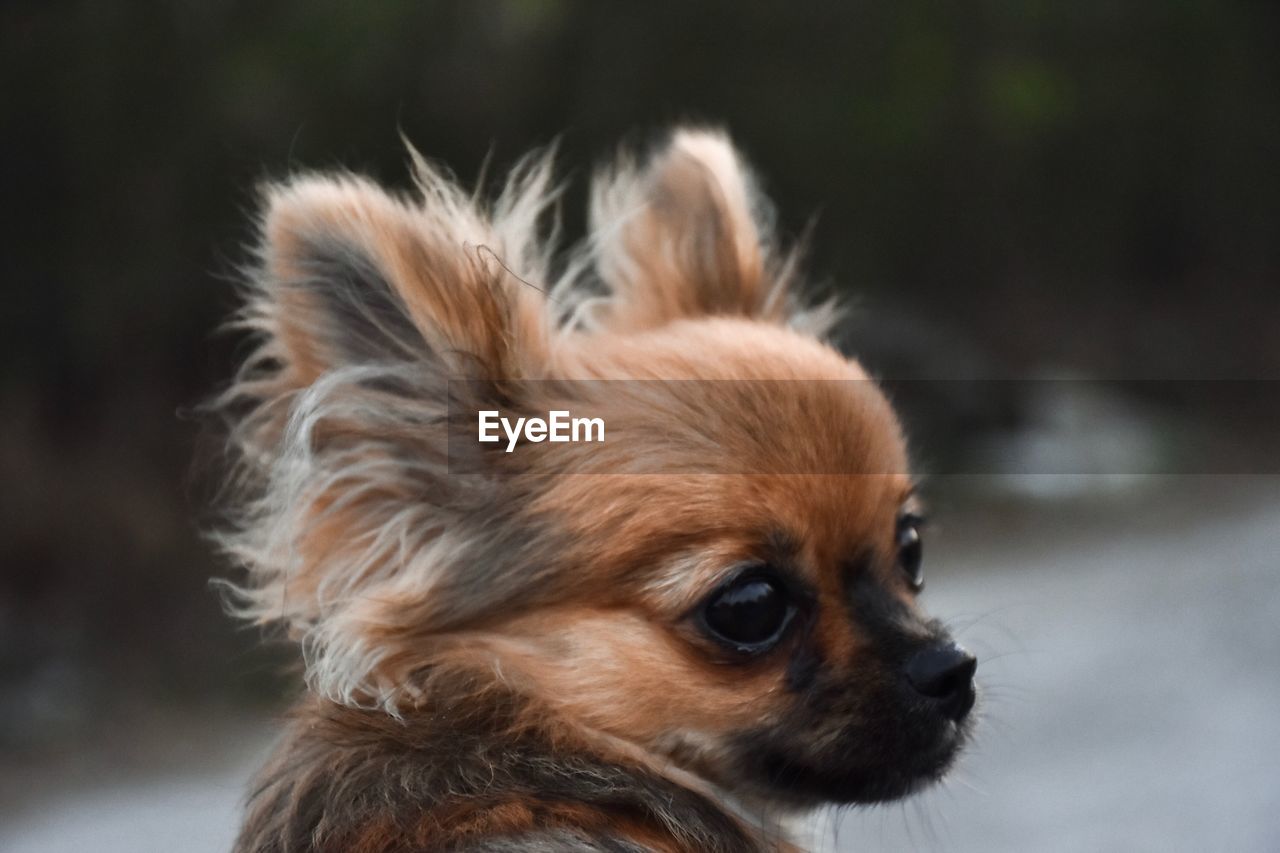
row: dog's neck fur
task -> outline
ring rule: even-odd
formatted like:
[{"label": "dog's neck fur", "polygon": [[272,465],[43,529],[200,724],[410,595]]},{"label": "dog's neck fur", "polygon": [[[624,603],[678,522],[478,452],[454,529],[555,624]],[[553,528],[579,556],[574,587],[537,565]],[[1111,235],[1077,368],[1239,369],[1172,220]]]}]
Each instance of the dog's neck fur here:
[{"label": "dog's neck fur", "polygon": [[432,700],[397,719],[379,710],[352,709],[323,699],[306,698],[294,710],[292,723],[253,788],[246,820],[236,847],[237,853],[324,851],[383,853],[437,850],[594,850],[721,851],[732,853],[787,849],[788,845],[747,824],[694,778],[662,766],[623,744],[609,750],[604,740],[553,724],[530,724],[521,709],[525,700],[509,693],[500,702],[488,694],[483,703]]}]

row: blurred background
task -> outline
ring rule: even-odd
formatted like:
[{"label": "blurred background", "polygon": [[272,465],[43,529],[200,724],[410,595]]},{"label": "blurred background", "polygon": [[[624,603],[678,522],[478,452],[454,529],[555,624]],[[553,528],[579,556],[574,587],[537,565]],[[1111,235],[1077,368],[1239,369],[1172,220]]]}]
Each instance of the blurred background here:
[{"label": "blurred background", "polygon": [[938,541],[930,543],[930,602],[985,659],[988,721],[967,767],[942,791],[897,807],[820,816],[811,843],[823,849],[1275,850],[1280,836],[1280,743],[1274,709],[1280,697],[1280,482],[1275,443],[1280,416],[1280,6],[1243,0],[922,3],[588,2],[37,2],[13,0],[0,7],[0,183],[6,200],[0,282],[0,828],[3,849],[224,850],[234,832],[238,798],[295,683],[288,649],[270,649],[222,615],[207,580],[226,571],[198,536],[210,491],[196,406],[228,377],[242,341],[214,333],[234,306],[235,265],[244,259],[256,183],[304,168],[350,168],[407,187],[402,134],[471,183],[488,155],[501,168],[532,147],[560,140],[569,235],[581,235],[589,170],[621,141],[643,142],[676,120],[725,124],[761,174],[788,236],[812,229],[810,269],[817,283],[853,300],[842,344],[891,381],[931,480]]}]

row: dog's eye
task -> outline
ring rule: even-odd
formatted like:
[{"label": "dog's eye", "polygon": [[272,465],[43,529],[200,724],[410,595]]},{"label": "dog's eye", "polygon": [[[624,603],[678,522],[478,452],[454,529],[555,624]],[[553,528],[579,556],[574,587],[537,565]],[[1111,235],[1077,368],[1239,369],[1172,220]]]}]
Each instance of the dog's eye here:
[{"label": "dog's eye", "polygon": [[705,605],[704,620],[707,627],[720,638],[733,644],[742,652],[759,652],[771,647],[781,635],[794,612],[794,608],[784,587],[776,580],[768,576],[752,575],[734,581],[714,594]]},{"label": "dog's eye", "polygon": [[897,531],[898,562],[913,590],[920,591],[924,585],[924,576],[922,563],[923,549],[920,530],[923,520],[918,516],[907,514],[899,519]]}]

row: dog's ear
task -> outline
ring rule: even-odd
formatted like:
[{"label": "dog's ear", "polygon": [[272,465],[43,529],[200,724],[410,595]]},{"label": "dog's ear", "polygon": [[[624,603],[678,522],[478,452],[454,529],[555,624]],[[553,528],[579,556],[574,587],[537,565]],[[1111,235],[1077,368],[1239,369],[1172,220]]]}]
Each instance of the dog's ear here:
[{"label": "dog's ear", "polygon": [[546,272],[534,225],[546,201],[541,189],[527,184],[546,182],[545,170],[526,170],[523,182],[500,200],[490,219],[454,186],[419,160],[420,200],[395,198],[369,182],[353,176],[304,177],[265,190],[258,300],[253,303],[254,325],[275,340],[274,356],[300,389],[334,369],[364,365],[433,360],[448,374],[510,379],[527,373],[544,355],[546,327],[544,295],[519,279],[541,278]]},{"label": "dog's ear", "polygon": [[[515,594],[490,577],[502,567],[501,558],[524,559],[529,535],[514,544],[480,528],[512,509],[493,468],[467,469],[476,476],[457,475],[448,452],[450,418],[480,399],[488,401],[544,371],[553,328],[538,282],[546,281],[547,248],[537,226],[551,199],[548,158],[535,158],[518,167],[499,200],[485,207],[419,159],[417,197],[396,197],[353,175],[304,177],[266,189],[258,256],[241,322],[258,337],[258,345],[214,407],[229,421],[231,450],[237,466],[226,497],[235,501],[218,542],[247,572],[247,582],[232,589],[232,608],[257,622],[282,624],[305,645],[309,677],[321,692],[343,698],[391,695],[396,680],[381,673],[394,644],[378,638],[406,600],[431,602],[432,611],[417,610],[415,627],[426,632],[442,619],[466,619],[495,596]],[[477,556],[481,546],[496,549],[498,555]]]},{"label": "dog's ear", "polygon": [[788,323],[798,311],[790,286],[794,271],[791,257],[779,254],[774,242],[771,207],[758,190],[754,178],[726,137],[718,131],[681,129],[641,167],[624,157],[597,176],[593,185],[591,223],[596,268],[612,297],[602,320],[610,328],[649,329],[681,318],[726,315]]}]

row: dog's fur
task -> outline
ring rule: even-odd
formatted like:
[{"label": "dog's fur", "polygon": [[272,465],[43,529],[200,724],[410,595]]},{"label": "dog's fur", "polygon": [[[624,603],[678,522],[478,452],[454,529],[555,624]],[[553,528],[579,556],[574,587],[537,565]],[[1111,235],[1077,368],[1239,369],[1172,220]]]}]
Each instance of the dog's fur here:
[{"label": "dog's fur", "polygon": [[[860,368],[821,340],[832,313],[800,302],[794,258],[774,244],[769,209],[734,149],[717,131],[680,130],[643,164],[624,159],[595,178],[590,238],[552,282],[553,236],[542,227],[555,197],[546,156],[524,160],[493,204],[463,194],[449,178],[414,154],[415,194],[400,198],[352,174],[310,175],[266,188],[260,245],[240,323],[260,342],[218,404],[231,425],[233,514],[217,541],[248,573],[231,598],[240,616],[283,626],[302,648],[310,692],[256,786],[238,851],[583,850],[760,850],[781,842],[751,814],[835,802],[871,802],[901,796],[942,774],[965,737],[966,723],[944,721],[903,686],[903,660],[946,634],[919,614],[899,564],[895,526],[912,493],[904,441],[892,409]],[[582,391],[575,380],[640,380],[590,400],[614,431],[606,443],[487,453],[451,469],[448,416],[453,407],[545,411]],[[696,617],[700,603],[742,564],[775,566],[798,591],[795,623],[772,652],[743,656],[716,643]]]}]

